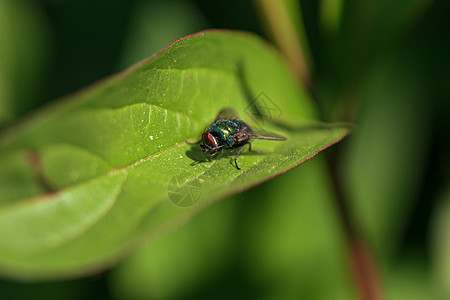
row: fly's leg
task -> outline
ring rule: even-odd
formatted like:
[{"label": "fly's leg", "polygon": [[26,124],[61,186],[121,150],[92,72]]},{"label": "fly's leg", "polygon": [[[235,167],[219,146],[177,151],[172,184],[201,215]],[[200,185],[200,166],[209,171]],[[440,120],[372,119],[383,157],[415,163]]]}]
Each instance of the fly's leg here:
[{"label": "fly's leg", "polygon": [[238,167],[237,163],[237,159],[240,154],[245,146],[245,143],[240,149],[236,156],[235,155],[234,161],[237,169],[240,170],[242,170]]}]

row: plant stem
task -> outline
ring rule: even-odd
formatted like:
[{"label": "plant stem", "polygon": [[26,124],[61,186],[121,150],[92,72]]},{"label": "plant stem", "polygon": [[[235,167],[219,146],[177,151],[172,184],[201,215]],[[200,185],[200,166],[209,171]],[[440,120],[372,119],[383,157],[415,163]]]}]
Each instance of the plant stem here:
[{"label": "plant stem", "polygon": [[[296,28],[291,17],[288,12],[285,1],[261,0],[255,0],[255,3],[263,18],[263,23],[272,37],[275,43],[284,55],[294,73],[303,85],[309,88],[310,86],[310,75],[308,63],[308,56],[309,50],[303,29],[300,22]],[[303,41],[299,41],[301,37]]]},{"label": "plant stem", "polygon": [[347,200],[343,191],[338,169],[337,164],[341,146],[336,144],[333,150],[328,152],[328,159],[333,183],[334,193],[336,197],[339,214],[341,217],[344,231],[346,237],[352,273],[361,299],[366,300],[380,300],[384,299],[383,293],[375,261],[369,248],[355,226],[352,220]]},{"label": "plant stem", "polygon": [[[336,145],[333,151],[328,151],[329,164],[339,211],[342,221],[350,257],[350,263],[354,279],[361,299],[366,300],[380,300],[384,298],[375,262],[369,248],[364,241],[353,222],[349,211],[348,202],[342,189],[337,165],[339,160],[339,156],[341,145]],[[294,21],[286,5],[286,1],[264,0],[254,0],[263,18],[263,23],[272,37],[275,43],[282,52],[299,80],[302,84],[312,91],[310,83],[310,68],[311,62],[308,66],[309,50],[307,43],[306,36],[302,27],[301,16],[298,16],[299,22],[294,27]]]}]

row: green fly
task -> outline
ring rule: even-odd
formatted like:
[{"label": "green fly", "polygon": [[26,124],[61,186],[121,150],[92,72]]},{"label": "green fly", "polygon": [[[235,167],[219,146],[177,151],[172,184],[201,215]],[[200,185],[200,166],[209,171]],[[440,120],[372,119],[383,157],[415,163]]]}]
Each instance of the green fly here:
[{"label": "green fly", "polygon": [[221,110],[213,123],[202,135],[202,142],[201,146],[205,152],[213,156],[223,149],[235,149],[240,148],[234,160],[237,169],[241,170],[237,164],[237,159],[242,151],[246,144],[249,144],[249,151],[251,151],[251,145],[250,141],[253,139],[283,141],[287,139],[280,135],[273,133],[260,130],[254,130],[248,126],[245,122],[241,121],[236,111],[231,108],[226,108]]}]

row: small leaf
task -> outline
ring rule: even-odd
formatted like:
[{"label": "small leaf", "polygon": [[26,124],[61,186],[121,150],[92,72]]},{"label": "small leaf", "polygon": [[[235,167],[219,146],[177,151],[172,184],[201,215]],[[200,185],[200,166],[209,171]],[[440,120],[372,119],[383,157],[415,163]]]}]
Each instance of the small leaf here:
[{"label": "small leaf", "polygon": [[[278,54],[255,36],[243,33],[224,31],[209,31],[186,37],[174,43],[150,59],[41,111],[0,135],[0,273],[17,278],[39,280],[79,276],[109,267],[144,241],[162,235],[187,221],[213,202],[266,181],[295,167],[348,134],[348,125],[318,125],[311,102],[304,91],[300,90]],[[241,172],[230,162],[237,152],[225,151],[213,158],[204,155],[197,141],[223,107],[234,107],[251,127],[261,127],[287,137],[286,141],[254,140],[250,152],[247,147],[238,158]]]}]

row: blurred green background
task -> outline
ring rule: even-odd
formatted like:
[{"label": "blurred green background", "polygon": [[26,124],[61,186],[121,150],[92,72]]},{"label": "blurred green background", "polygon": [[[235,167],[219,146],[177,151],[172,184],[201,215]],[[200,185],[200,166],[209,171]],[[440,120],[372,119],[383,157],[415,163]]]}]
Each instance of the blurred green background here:
[{"label": "blurred green background", "polygon": [[[450,241],[449,128],[447,118],[450,106],[450,1],[442,0],[357,1],[351,0],[296,1],[284,0],[296,25],[303,24],[310,56],[312,96],[324,121],[351,121],[357,124],[354,134],[338,146],[338,174],[353,222],[372,253],[380,276],[380,284],[387,299],[450,299]],[[171,299],[212,298],[321,299],[358,299],[358,294],[341,217],[332,186],[329,168],[324,153],[285,175],[244,193],[218,203],[198,216],[188,225],[144,248],[114,268],[92,277],[70,281],[47,283],[21,283],[0,279],[0,299]],[[167,1],[49,0],[0,0],[0,128],[27,117],[27,112],[121,70],[155,53],[180,37],[208,28],[224,28],[251,31],[272,42],[268,23],[261,14],[256,1],[171,0]]]}]

